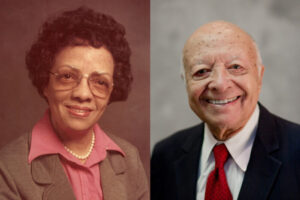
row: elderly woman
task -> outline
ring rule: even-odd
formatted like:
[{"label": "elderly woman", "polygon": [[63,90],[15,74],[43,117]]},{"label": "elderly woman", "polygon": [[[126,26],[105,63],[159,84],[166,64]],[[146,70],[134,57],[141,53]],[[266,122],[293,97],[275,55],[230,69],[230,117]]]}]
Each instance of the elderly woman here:
[{"label": "elderly woman", "polygon": [[26,55],[26,62],[30,78],[41,96],[45,98],[49,106],[41,120],[36,123],[30,134],[25,135],[3,148],[0,153],[0,199],[28,199],[32,200],[49,199],[105,199],[124,200],[149,199],[147,179],[136,148],[120,138],[103,132],[97,123],[109,103],[127,99],[132,79],[129,60],[130,56],[130,48],[124,36],[125,31],[122,25],[118,23],[110,16],[95,12],[87,8],[83,7],[76,10],[65,12],[61,15],[44,23],[37,40]]}]

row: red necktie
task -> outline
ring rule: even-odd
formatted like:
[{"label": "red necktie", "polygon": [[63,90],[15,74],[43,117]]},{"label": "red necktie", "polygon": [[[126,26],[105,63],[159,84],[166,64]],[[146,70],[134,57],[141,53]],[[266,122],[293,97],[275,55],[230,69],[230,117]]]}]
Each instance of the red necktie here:
[{"label": "red necktie", "polygon": [[213,151],[215,159],[215,168],[209,175],[207,180],[205,196],[205,200],[233,200],[230,190],[228,186],[224,169],[224,165],[227,160],[229,156],[228,150],[224,144],[222,144],[214,147]]}]

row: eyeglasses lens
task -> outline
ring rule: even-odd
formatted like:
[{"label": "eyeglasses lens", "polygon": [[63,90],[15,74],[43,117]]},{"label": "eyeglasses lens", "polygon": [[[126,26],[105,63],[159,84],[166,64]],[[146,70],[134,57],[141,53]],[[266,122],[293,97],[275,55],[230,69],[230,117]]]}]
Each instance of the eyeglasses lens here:
[{"label": "eyeglasses lens", "polygon": [[[78,85],[81,81],[82,77],[82,74],[78,71],[67,68],[58,70],[56,73],[52,73],[55,75],[55,82],[54,86],[56,90],[70,90],[78,86]],[[88,81],[91,92],[96,96],[101,98],[105,98],[109,93],[110,89],[112,86],[112,82],[110,76],[106,74],[93,73],[88,77]]]}]

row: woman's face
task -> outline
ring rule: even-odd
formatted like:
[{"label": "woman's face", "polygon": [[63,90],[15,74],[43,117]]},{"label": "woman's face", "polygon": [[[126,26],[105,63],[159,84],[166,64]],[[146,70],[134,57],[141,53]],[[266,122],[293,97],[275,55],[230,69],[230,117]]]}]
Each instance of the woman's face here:
[{"label": "woman's face", "polygon": [[[54,128],[59,134],[73,132],[84,133],[90,130],[99,119],[103,113],[108,103],[112,89],[114,65],[113,58],[110,52],[105,47],[95,48],[88,46],[76,46],[74,47],[66,47],[56,55],[53,66],[50,73],[49,83],[44,91],[44,95],[47,97],[50,110],[51,121]],[[100,79],[96,77],[102,77]]]}]

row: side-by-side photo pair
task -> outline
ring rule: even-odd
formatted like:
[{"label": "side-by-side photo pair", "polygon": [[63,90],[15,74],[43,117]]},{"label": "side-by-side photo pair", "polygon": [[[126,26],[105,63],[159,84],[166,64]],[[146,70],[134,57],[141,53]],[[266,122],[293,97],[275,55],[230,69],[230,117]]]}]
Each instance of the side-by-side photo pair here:
[{"label": "side-by-side photo pair", "polygon": [[283,2],[277,0],[263,1],[227,1],[135,0],[130,1],[114,0],[50,0],[1,0],[0,15],[0,48],[1,62],[0,85],[2,96],[0,155],[0,200],[256,200],[300,200],[300,107],[298,103],[300,96],[300,68],[297,64],[300,51],[300,41],[298,37],[300,30],[300,3],[290,0]]}]

